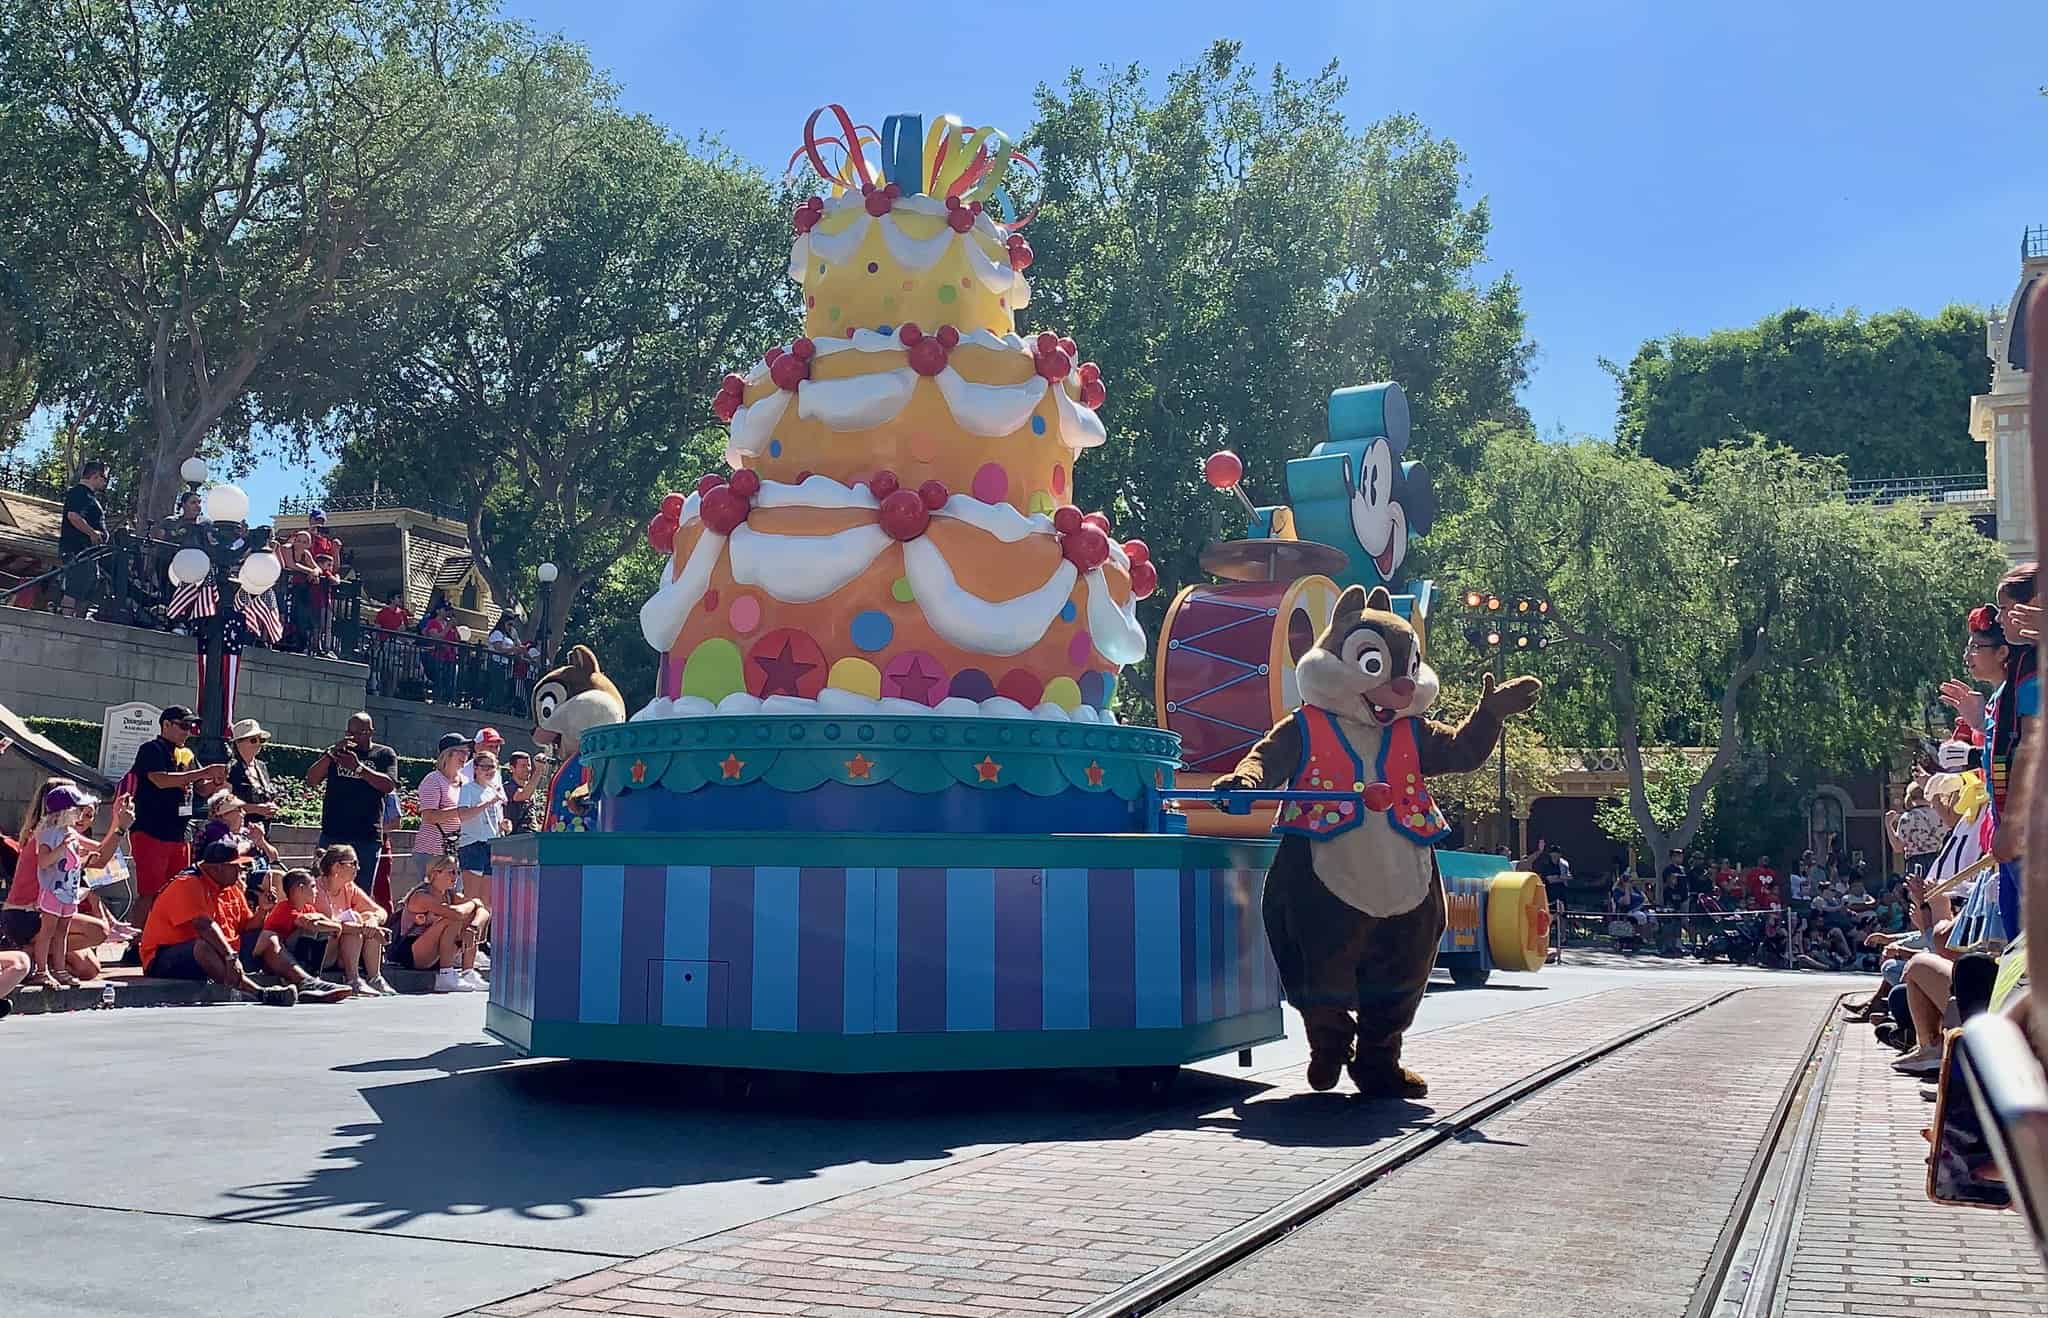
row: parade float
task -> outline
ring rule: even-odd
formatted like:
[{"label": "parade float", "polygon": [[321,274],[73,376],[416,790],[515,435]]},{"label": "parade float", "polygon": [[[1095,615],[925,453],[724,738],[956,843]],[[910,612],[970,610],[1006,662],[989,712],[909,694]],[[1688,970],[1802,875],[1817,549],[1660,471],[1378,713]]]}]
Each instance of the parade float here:
[{"label": "parade float", "polygon": [[[640,620],[661,661],[655,695],[622,723],[571,722],[548,831],[498,843],[490,1033],[528,1053],[756,1070],[842,1072],[1105,1066],[1142,1079],[1282,1036],[1279,985],[1259,917],[1259,890],[1276,845],[1258,828],[1191,830],[1179,804],[1185,725],[1124,726],[1111,711],[1121,670],[1149,653],[1134,609],[1159,583],[1145,545],[1074,505],[1074,464],[1106,438],[1096,413],[1108,385],[1071,338],[1016,332],[1033,256],[1004,180],[1029,163],[995,131],[894,115],[877,134],[830,106],[807,126],[802,152],[827,189],[796,207],[790,274],[803,290],[804,334],[723,381],[712,407],[729,428],[728,470],[664,500],[648,538],[668,562]],[[603,680],[587,656],[536,688],[536,719],[546,731]],[[1341,572],[1342,553],[1331,560],[1278,557],[1262,586],[1285,595],[1301,562]],[[1326,621],[1336,593],[1330,577],[1296,596],[1312,622]],[[1278,510],[1257,539],[1303,546]],[[1196,808],[1245,809],[1236,797]]]}]

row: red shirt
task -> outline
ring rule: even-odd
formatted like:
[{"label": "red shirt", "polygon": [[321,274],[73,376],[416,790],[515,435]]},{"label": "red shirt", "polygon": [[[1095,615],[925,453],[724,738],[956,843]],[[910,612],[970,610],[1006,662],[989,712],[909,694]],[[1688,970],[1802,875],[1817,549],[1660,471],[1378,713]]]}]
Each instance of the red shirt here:
[{"label": "red shirt", "polygon": [[411,619],[408,611],[401,605],[387,605],[376,613],[374,621],[378,628],[389,631],[404,631],[409,627]]},{"label": "red shirt", "polygon": [[263,922],[263,928],[287,938],[293,936],[297,931],[297,918],[302,914],[317,914],[317,910],[310,905],[302,911],[290,905],[289,901],[279,901],[271,910]]},{"label": "red shirt", "polygon": [[1742,888],[1749,901],[1759,907],[1767,907],[1777,902],[1775,883],[1777,875],[1769,867],[1753,867],[1742,874]]},{"label": "red shirt", "polygon": [[329,557],[338,565],[340,561],[340,541],[316,529],[311,532],[310,553],[316,562],[323,556]]}]

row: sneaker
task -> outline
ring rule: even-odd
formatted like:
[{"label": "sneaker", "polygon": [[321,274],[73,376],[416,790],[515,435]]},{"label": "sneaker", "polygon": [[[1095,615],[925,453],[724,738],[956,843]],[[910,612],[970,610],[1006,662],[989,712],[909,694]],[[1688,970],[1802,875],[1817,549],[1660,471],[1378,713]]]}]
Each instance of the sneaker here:
[{"label": "sneaker", "polygon": [[12,1012],[13,1008],[11,998],[0,997],[0,1019],[4,1019]]},{"label": "sneaker", "polygon": [[368,981],[368,988],[370,992],[382,996],[396,996],[399,992],[382,976],[380,975]]},{"label": "sneaker", "polygon": [[290,1007],[296,1005],[299,996],[296,988],[289,985],[281,985],[262,988],[257,993],[257,1000],[264,1005],[282,1007]]},{"label": "sneaker", "polygon": [[444,968],[436,971],[432,987],[432,992],[439,994],[467,991],[459,982],[458,973],[454,968]]},{"label": "sneaker", "polygon": [[1919,1046],[1892,1062],[1893,1069],[1903,1074],[1914,1075],[1933,1074],[1940,1069],[1943,1053],[1942,1045],[1936,1043]]},{"label": "sneaker", "polygon": [[312,979],[307,981],[298,988],[298,995],[301,1000],[317,1003],[332,1003],[344,1000],[352,994],[349,987],[318,979]]},{"label": "sneaker", "polygon": [[348,987],[354,995],[365,997],[379,996],[363,977],[357,976],[350,981]]},{"label": "sneaker", "polygon": [[461,970],[457,976],[457,983],[466,991],[488,993],[490,984],[485,980],[474,970]]}]

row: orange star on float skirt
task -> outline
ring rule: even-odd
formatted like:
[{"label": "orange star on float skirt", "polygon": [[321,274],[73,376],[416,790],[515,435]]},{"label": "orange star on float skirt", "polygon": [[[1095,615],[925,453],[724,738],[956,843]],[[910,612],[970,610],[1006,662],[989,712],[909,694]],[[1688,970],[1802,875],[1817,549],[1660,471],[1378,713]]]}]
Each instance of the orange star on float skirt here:
[{"label": "orange star on float skirt", "polygon": [[738,778],[744,767],[745,762],[729,751],[724,760],[719,763],[724,778],[729,780]]},{"label": "orange star on float skirt", "polygon": [[874,763],[869,760],[862,754],[857,752],[855,756],[844,764],[845,769],[849,777],[864,780],[869,778]]},{"label": "orange star on float skirt", "polygon": [[1552,921],[1552,917],[1547,905],[1538,902],[1533,904],[1527,915],[1528,931],[1530,936],[1528,947],[1547,946]]},{"label": "orange star on float skirt", "polygon": [[1084,772],[1090,786],[1099,787],[1103,783],[1105,772],[1099,762],[1091,761]]},{"label": "orange star on float skirt", "polygon": [[643,760],[636,759],[630,769],[630,777],[635,785],[644,784],[647,774],[647,766]]},{"label": "orange star on float skirt", "polygon": [[996,782],[1002,767],[990,757],[985,755],[984,759],[974,766],[979,776],[978,780],[982,782]]}]

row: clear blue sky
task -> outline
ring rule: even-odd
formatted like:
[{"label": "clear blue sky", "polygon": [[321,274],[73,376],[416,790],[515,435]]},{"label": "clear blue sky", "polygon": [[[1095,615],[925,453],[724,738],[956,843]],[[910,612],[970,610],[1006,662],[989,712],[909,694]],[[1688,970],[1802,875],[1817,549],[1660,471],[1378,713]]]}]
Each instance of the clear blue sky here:
[{"label": "clear blue sky", "polygon": [[[828,7],[634,0],[508,0],[507,13],[586,43],[622,86],[622,100],[688,136],[710,131],[765,168],[779,172],[813,107],[836,100],[870,123],[892,112],[946,113],[1020,132],[1030,125],[1032,89],[1073,67],[1140,62],[1158,75],[1225,36],[1243,41],[1250,59],[1306,72],[1335,57],[1351,83],[1346,108],[1358,123],[1405,110],[1467,152],[1470,194],[1491,199],[1493,261],[1520,280],[1538,357],[1524,399],[1544,433],[1610,433],[1616,398],[1598,358],[1626,361],[1644,338],[1746,324],[1784,307],[1935,310],[1949,302],[2002,303],[2016,283],[2019,230],[2048,220],[2048,63],[2040,0],[1986,0],[1941,6],[1801,0],[1660,4],[1634,0],[1563,0],[1518,7],[1476,1],[1222,4],[1209,0],[1039,0],[1018,4],[844,3]],[[251,485],[259,510],[308,479],[273,462]]]}]

